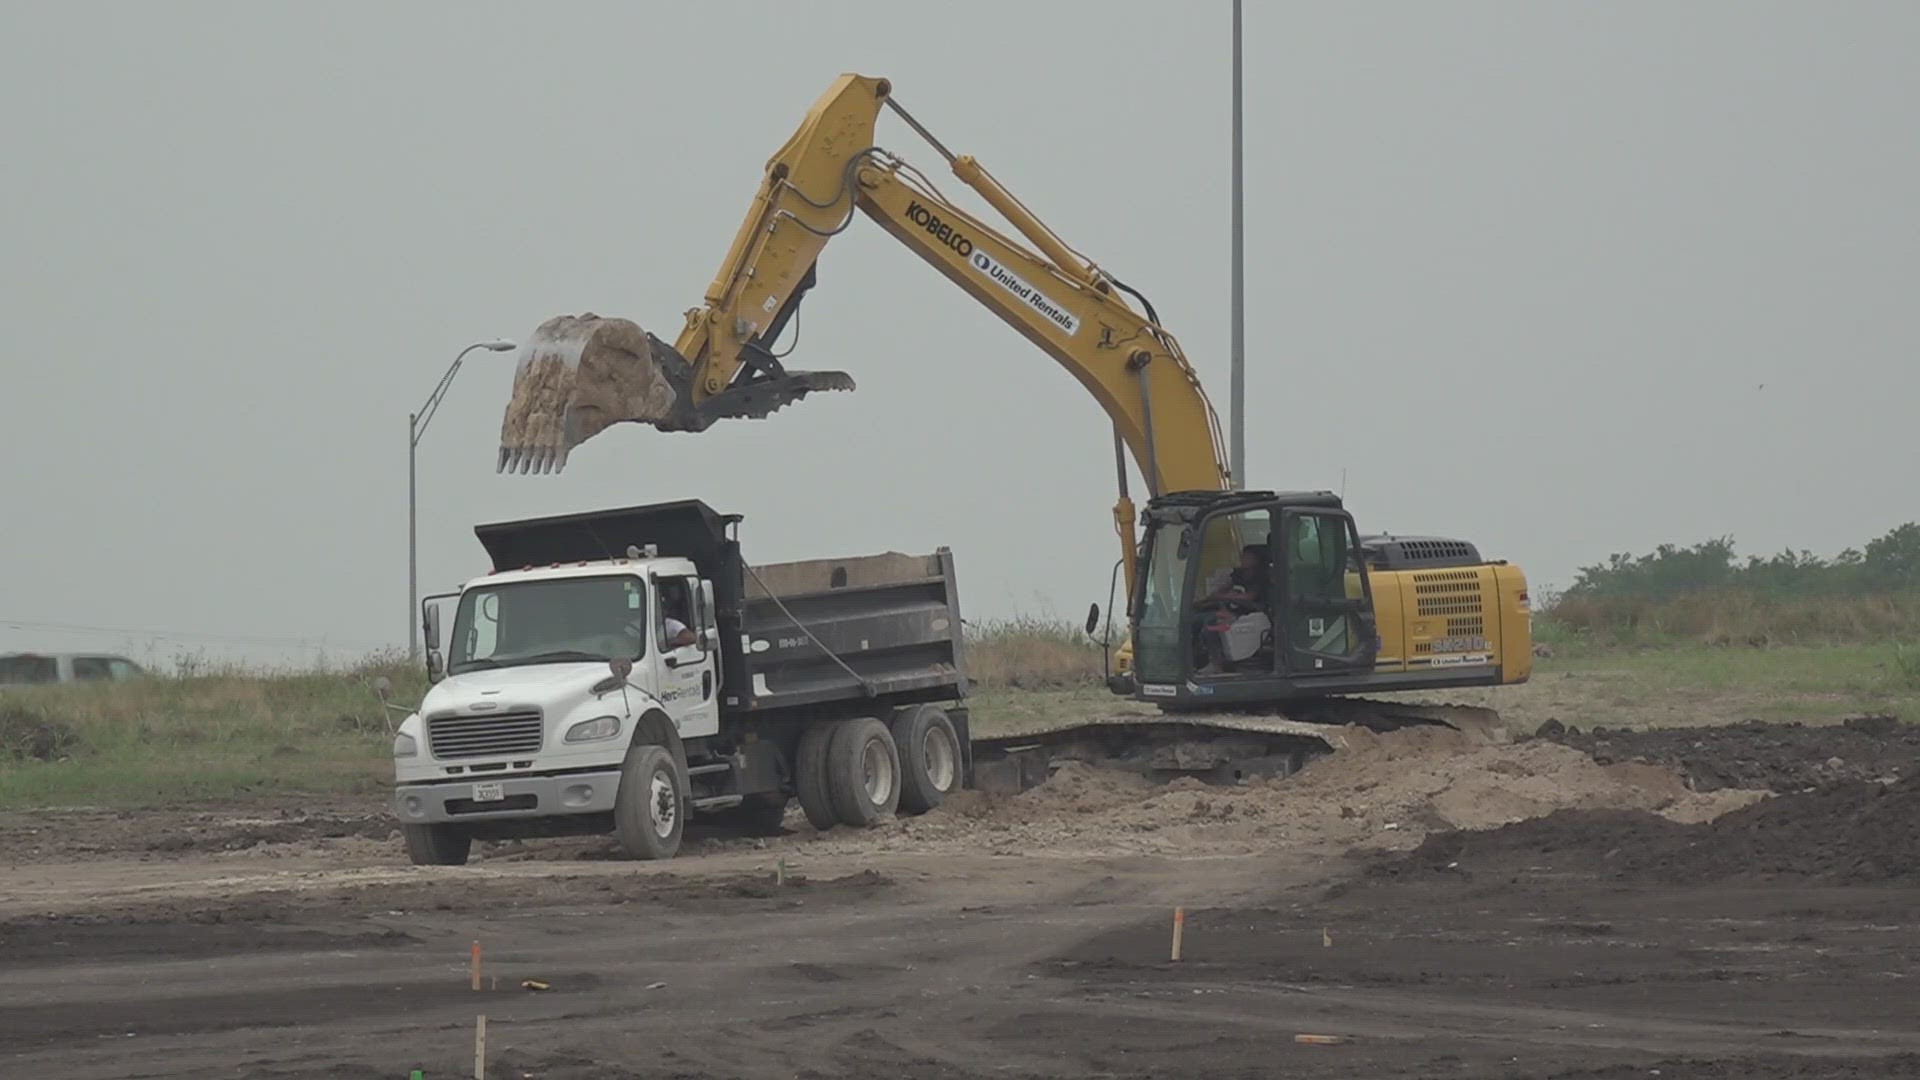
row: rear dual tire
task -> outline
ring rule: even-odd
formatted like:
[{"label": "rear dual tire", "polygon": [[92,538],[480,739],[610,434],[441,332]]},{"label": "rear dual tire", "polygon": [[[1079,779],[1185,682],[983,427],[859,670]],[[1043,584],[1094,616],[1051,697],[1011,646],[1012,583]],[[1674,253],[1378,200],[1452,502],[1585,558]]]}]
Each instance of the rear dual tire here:
[{"label": "rear dual tire", "polygon": [[828,792],[837,817],[841,823],[858,827],[868,827],[894,815],[898,808],[902,789],[900,760],[897,748],[889,729],[877,719],[863,718],[840,722],[829,744],[827,754]]},{"label": "rear dual tire", "polygon": [[797,756],[795,781],[801,808],[814,829],[823,831],[838,825],[868,827],[896,814],[904,791],[900,755],[888,727],[876,719],[861,718],[815,723],[803,734]]},{"label": "rear dual tire", "polygon": [[951,720],[943,710],[933,705],[918,705],[899,710],[890,727],[901,763],[900,811],[911,814],[923,813],[937,807],[960,785],[963,766],[959,737]]}]

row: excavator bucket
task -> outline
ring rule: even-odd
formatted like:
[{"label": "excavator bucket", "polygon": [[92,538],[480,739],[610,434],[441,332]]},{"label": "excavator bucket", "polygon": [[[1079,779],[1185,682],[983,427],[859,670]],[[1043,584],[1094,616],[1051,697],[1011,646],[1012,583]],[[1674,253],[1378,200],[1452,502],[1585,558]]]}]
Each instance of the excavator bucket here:
[{"label": "excavator bucket", "polygon": [[685,392],[688,367],[682,359],[677,373],[655,355],[658,341],[631,321],[588,314],[553,317],[540,325],[521,346],[510,400],[503,417],[497,472],[550,473],[561,471],[572,448],[620,420],[657,424],[668,419]]},{"label": "excavator bucket", "polygon": [[787,372],[774,361],[733,386],[696,404],[693,393],[693,365],[673,347],[630,321],[587,313],[547,319],[521,346],[511,395],[502,423],[497,472],[558,473],[575,447],[617,422],[640,422],[664,431],[702,431],[721,418],[761,418],[814,390],[852,390],[854,381],[843,372]]}]

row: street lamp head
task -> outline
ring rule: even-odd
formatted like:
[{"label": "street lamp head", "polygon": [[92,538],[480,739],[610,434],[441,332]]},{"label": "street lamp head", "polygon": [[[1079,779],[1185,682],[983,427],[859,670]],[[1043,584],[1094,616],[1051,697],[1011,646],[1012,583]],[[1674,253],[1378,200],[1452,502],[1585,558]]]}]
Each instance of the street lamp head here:
[{"label": "street lamp head", "polygon": [[506,352],[515,350],[519,346],[514,342],[500,337],[491,341],[483,343],[482,347],[492,352]]}]

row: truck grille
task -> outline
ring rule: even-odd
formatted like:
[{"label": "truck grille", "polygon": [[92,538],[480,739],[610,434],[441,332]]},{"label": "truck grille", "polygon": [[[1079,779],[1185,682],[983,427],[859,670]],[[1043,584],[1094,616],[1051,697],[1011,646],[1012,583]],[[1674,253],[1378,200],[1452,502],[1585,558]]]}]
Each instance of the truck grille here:
[{"label": "truck grille", "polygon": [[461,758],[533,753],[540,750],[543,740],[543,719],[539,713],[516,713],[500,715],[436,717],[428,721],[429,752],[436,758]]}]

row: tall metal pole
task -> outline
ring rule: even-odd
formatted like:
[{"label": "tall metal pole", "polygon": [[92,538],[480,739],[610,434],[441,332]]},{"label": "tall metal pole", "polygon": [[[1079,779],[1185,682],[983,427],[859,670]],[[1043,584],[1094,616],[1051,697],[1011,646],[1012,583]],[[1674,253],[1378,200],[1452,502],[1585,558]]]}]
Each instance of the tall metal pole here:
[{"label": "tall metal pole", "polygon": [[418,414],[409,414],[408,502],[409,570],[408,654],[410,661],[418,662],[420,623],[418,616],[416,494],[416,462]]},{"label": "tall metal pole", "polygon": [[1232,487],[1245,489],[1245,410],[1243,188],[1242,0],[1232,0],[1232,192],[1231,196],[1232,266],[1231,294],[1230,465]]},{"label": "tall metal pole", "polygon": [[409,606],[408,627],[409,659],[418,661],[420,653],[419,635],[420,629],[417,572],[417,477],[416,462],[418,441],[438,408],[467,354],[477,348],[495,352],[508,352],[518,347],[512,342],[502,338],[470,345],[458,353],[419,411],[409,415],[408,504],[409,562]]}]

